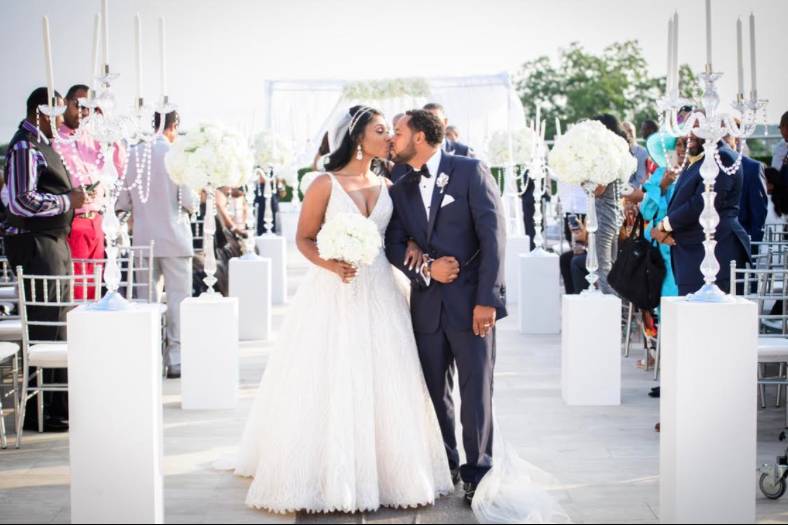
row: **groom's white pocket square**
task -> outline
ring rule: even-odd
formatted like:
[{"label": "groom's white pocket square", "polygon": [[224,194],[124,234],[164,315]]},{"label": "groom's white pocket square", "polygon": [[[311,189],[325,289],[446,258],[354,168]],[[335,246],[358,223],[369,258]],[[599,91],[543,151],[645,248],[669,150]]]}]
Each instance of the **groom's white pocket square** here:
[{"label": "groom's white pocket square", "polygon": [[455,202],[455,200],[451,195],[447,194],[446,194],[443,199],[441,206],[441,208],[445,207]]}]

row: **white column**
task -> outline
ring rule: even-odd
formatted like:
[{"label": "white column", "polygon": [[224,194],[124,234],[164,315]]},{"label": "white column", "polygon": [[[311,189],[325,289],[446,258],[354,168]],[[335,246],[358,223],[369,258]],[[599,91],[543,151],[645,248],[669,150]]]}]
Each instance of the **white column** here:
[{"label": "white column", "polygon": [[505,269],[505,274],[507,294],[507,304],[517,304],[518,300],[520,276],[519,263],[519,256],[530,253],[530,239],[527,235],[521,236],[510,235],[507,239]]},{"label": "white column", "polygon": [[291,203],[280,203],[280,210],[277,216],[281,230],[281,234],[291,243],[295,242],[300,212],[294,208]]},{"label": "white column", "polygon": [[239,305],[239,335],[241,341],[269,341],[272,329],[271,259],[246,260],[239,258],[234,258],[230,260],[229,283],[229,295],[238,299]]},{"label": "white column", "polygon": [[70,428],[70,462],[71,522],[76,523],[111,523],[121,520],[125,523],[164,523],[162,457],[162,366],[159,305],[141,305],[126,311],[88,311],[81,307],[68,313],[68,357]]},{"label": "white column", "polygon": [[218,297],[187,298],[181,305],[181,342],[182,376],[181,381],[182,409],[187,410],[216,410],[235,409],[238,401],[239,375],[238,299]]},{"label": "white column", "polygon": [[263,235],[256,239],[258,252],[261,257],[270,259],[272,266],[272,301],[274,305],[281,305],[286,304],[288,298],[287,277],[287,245],[285,237],[274,235]]},{"label": "white column", "polygon": [[661,523],[756,523],[757,373],[757,343],[758,325],[756,304],[741,299],[729,304],[690,303],[681,298],[667,298],[662,301],[662,373],[660,473]]},{"label": "white column", "polygon": [[621,377],[622,371],[621,338],[621,300],[614,296],[598,294],[568,295],[563,296],[562,321],[562,394],[564,402],[571,406],[616,406],[621,404]]},{"label": "white column", "polygon": [[561,299],[559,258],[556,254],[542,251],[519,256],[519,293],[520,331],[524,334],[559,334],[561,329],[560,323],[561,317]]}]

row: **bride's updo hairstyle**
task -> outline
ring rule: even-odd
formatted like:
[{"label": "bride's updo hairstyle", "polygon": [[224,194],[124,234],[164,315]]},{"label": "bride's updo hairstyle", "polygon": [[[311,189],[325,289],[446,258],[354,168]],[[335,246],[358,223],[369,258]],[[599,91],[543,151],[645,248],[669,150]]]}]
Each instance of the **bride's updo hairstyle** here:
[{"label": "bride's updo hairstyle", "polygon": [[376,116],[382,116],[382,113],[375,109],[367,106],[358,105],[351,108],[348,114],[347,130],[344,132],[344,126],[340,123],[341,130],[340,131],[341,136],[336,137],[338,145],[332,144],[332,150],[324,160],[323,169],[328,172],[334,172],[339,171],[348,164],[356,153],[365,129],[368,123]]}]

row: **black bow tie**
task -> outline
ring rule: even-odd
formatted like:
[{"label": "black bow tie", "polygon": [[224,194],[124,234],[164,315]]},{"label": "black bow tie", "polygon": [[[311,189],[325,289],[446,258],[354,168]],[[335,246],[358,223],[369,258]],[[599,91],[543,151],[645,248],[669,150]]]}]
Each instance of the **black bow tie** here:
[{"label": "black bow tie", "polygon": [[418,176],[426,178],[431,178],[432,175],[430,174],[428,166],[425,164],[420,170],[416,171],[414,171]]}]

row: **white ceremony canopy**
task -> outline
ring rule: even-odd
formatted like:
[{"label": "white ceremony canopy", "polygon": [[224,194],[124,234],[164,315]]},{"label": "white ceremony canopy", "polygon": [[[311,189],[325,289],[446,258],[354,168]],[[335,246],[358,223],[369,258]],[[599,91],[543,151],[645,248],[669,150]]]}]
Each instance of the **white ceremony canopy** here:
[{"label": "white ceremony canopy", "polygon": [[307,164],[312,161],[324,133],[344,111],[357,104],[365,104],[380,109],[389,121],[398,113],[423,106],[426,102],[439,102],[445,107],[450,124],[459,128],[462,142],[472,146],[483,158],[488,138],[496,131],[516,130],[525,126],[525,112],[508,73],[497,75],[373,81],[360,81],[306,80],[300,81],[278,80],[266,82],[264,121],[253,124],[256,128],[265,127],[293,143],[302,163]]}]

